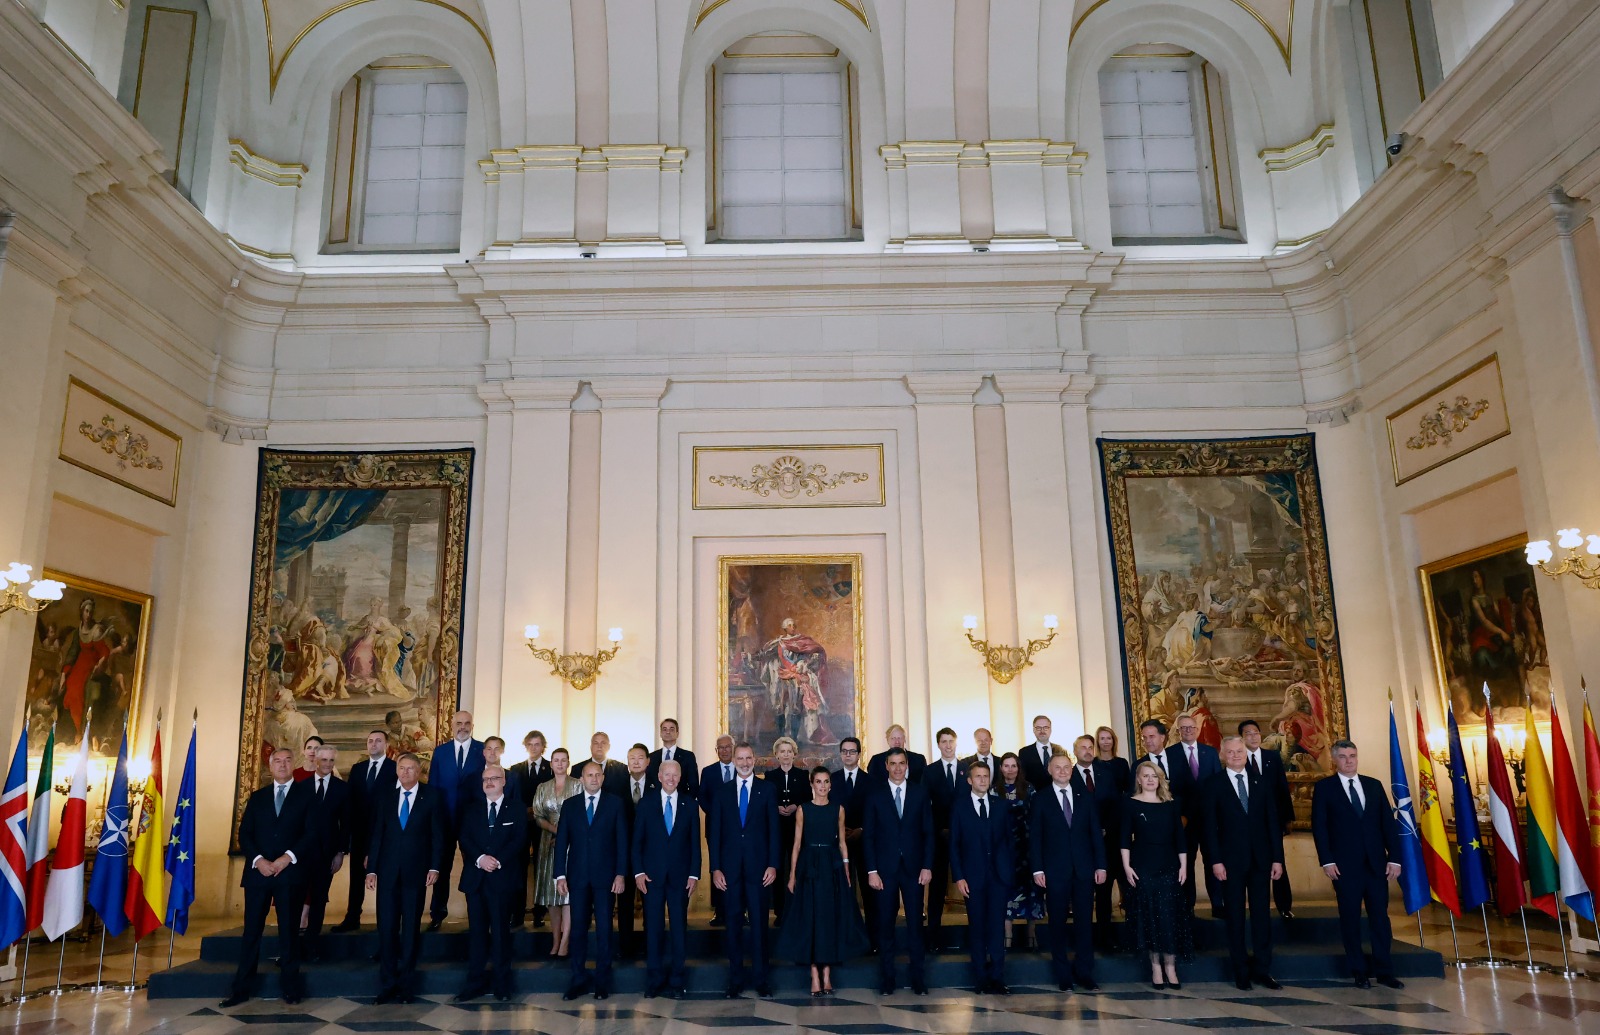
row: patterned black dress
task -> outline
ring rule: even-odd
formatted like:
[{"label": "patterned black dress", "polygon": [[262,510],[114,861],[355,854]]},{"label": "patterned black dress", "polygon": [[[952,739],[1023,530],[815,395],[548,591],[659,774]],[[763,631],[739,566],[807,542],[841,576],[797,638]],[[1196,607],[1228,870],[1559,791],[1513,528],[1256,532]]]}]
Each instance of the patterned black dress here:
[{"label": "patterned black dress", "polygon": [[1171,954],[1186,960],[1191,957],[1193,948],[1191,919],[1178,878],[1179,858],[1186,845],[1179,802],[1144,802],[1131,797],[1123,800],[1120,812],[1122,820],[1121,845],[1130,852],[1130,866],[1139,880],[1133,891],[1136,908],[1131,911],[1139,949],[1149,953]]},{"label": "patterned black dress", "polygon": [[795,963],[832,966],[865,953],[869,946],[868,936],[852,890],[847,881],[839,843],[839,805],[801,802],[804,841],[797,862],[794,892],[774,946],[775,956]]}]

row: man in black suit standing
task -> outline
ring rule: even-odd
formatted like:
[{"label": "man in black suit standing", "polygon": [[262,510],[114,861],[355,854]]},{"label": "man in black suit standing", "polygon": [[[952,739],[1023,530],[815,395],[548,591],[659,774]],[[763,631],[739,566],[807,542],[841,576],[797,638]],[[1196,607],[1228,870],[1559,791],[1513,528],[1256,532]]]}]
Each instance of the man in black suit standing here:
[{"label": "man in black suit standing", "polygon": [[733,753],[734,778],[717,789],[708,814],[708,844],[713,884],[724,892],[726,940],[730,968],[726,998],[739,998],[745,986],[746,957],[750,960],[758,993],[764,999],[773,995],[769,977],[766,923],[770,888],[776,879],[779,850],[779,827],[776,792],[754,774],[755,758],[751,744],[738,744]]},{"label": "man in black suit standing", "polygon": [[229,996],[220,1003],[221,1009],[236,1006],[250,998],[256,977],[260,945],[269,911],[276,911],[279,929],[279,982],[283,1000],[291,1005],[300,1002],[305,992],[300,974],[299,920],[308,882],[307,865],[319,852],[317,831],[311,821],[313,798],[309,784],[293,780],[294,760],[291,751],[279,748],[268,757],[272,783],[251,793],[241,819],[239,837],[241,853],[250,861],[241,879],[245,900],[244,927],[239,960]]},{"label": "man in black suit standing", "polygon": [[869,885],[877,893],[875,915],[878,932],[881,995],[893,994],[895,984],[894,951],[895,941],[894,924],[896,913],[903,907],[906,923],[910,987],[916,995],[926,995],[923,934],[923,892],[932,879],[934,829],[932,809],[926,787],[910,781],[907,754],[902,748],[892,748],[887,752],[885,780],[876,783],[866,792],[864,845]]},{"label": "man in black suit standing", "polygon": [[[1094,800],[1101,830],[1109,874],[1116,874],[1120,869],[1120,845],[1117,826],[1118,802],[1122,796],[1110,764],[1098,759],[1097,743],[1093,735],[1085,734],[1075,739],[1072,747],[1074,759],[1072,782]],[[1113,915],[1112,893],[1114,881],[1109,879],[1095,887],[1095,942],[1099,951],[1108,951],[1114,947],[1110,944]]]},{"label": "man in black suit standing", "polygon": [[986,728],[981,727],[973,731],[975,743],[975,752],[961,760],[970,768],[973,762],[981,761],[989,768],[991,775],[991,784],[998,767],[998,760],[992,751],[993,737],[991,732]]},{"label": "man in black suit standing", "polygon": [[[549,761],[544,757],[547,743],[544,733],[533,729],[522,740],[528,758],[511,766],[508,772],[515,775],[515,784],[520,790],[528,834],[528,851],[523,857],[521,874],[516,883],[513,902],[512,925],[514,930],[522,926],[527,910],[529,861],[537,858],[546,832],[533,820],[532,807],[538,786],[554,778],[554,773]],[[547,912],[545,907],[536,906],[532,909],[534,926],[542,926]],[[508,775],[508,787],[512,778]]]},{"label": "man in black suit standing", "polygon": [[901,724],[893,724],[885,732],[887,746],[885,750],[873,756],[870,760],[867,767],[869,775],[881,780],[887,779],[887,760],[890,753],[896,750],[904,752],[907,762],[907,779],[914,783],[920,782],[927,763],[926,757],[920,753],[908,750],[906,746],[907,733]]},{"label": "man in black suit standing", "polygon": [[[1263,782],[1273,796],[1283,837],[1287,838],[1295,818],[1293,799],[1282,758],[1276,751],[1263,750],[1261,728],[1254,719],[1246,719],[1238,725],[1238,733],[1244,740],[1247,752],[1246,767]],[[1293,918],[1293,894],[1288,871],[1286,866],[1283,875],[1272,883],[1274,903],[1280,916],[1287,920]]]},{"label": "man in black suit standing", "polygon": [[448,914],[449,885],[457,851],[455,840],[461,807],[480,792],[479,776],[484,764],[483,742],[472,737],[474,722],[471,712],[459,710],[452,717],[453,739],[433,748],[429,768],[429,783],[442,791],[442,802],[446,811],[446,833],[449,843],[442,860],[441,879],[433,885],[430,903],[430,921],[427,930],[431,932],[439,930]]},{"label": "man in black suit standing", "polygon": [[975,993],[1010,994],[1004,978],[1006,909],[1013,892],[1015,870],[1012,819],[1004,801],[990,792],[991,772],[987,764],[976,760],[967,771],[968,791],[953,803],[950,820],[950,864],[956,887],[966,901],[969,945]]},{"label": "man in black suit standing", "polygon": [[685,764],[673,757],[662,761],[657,771],[658,787],[648,793],[637,808],[632,833],[634,881],[644,906],[647,965],[646,999],[665,993],[673,999],[682,999],[686,986],[685,959],[688,902],[699,878],[701,859],[699,810],[692,796],[679,788]]},{"label": "man in black suit standing", "polygon": [[602,789],[620,798],[626,795],[627,771],[626,762],[608,757],[611,744],[609,736],[606,732],[595,732],[591,737],[591,757],[580,763],[575,772],[582,773],[587,765],[592,762],[602,766]]},{"label": "man in black suit standing", "polygon": [[340,933],[358,929],[366,891],[366,857],[374,818],[378,805],[394,787],[397,780],[394,761],[387,756],[389,744],[387,732],[382,729],[372,729],[366,739],[367,757],[353,765],[347,780],[350,854],[349,877],[349,895],[344,919],[332,930]]},{"label": "man in black suit standing", "polygon": [[[496,735],[484,738],[483,745],[484,768],[493,765],[501,767],[503,776],[503,793],[515,801],[522,801],[524,796],[520,776],[514,767],[507,767],[503,759],[505,744],[504,739]],[[481,778],[480,785],[472,788],[471,796],[479,802],[485,801],[485,790],[481,785]]]},{"label": "man in black suit standing", "polygon": [[876,948],[877,933],[874,909],[874,893],[868,886],[866,877],[865,854],[862,844],[866,792],[870,781],[868,774],[860,766],[861,745],[858,737],[846,736],[839,741],[841,768],[833,772],[829,792],[830,803],[841,805],[844,814],[846,847],[851,873],[851,886],[859,892],[871,945]]},{"label": "man in black suit standing", "polygon": [[1034,741],[1018,749],[1017,753],[1021,775],[1035,791],[1043,790],[1052,783],[1048,764],[1054,756],[1067,754],[1066,749],[1052,742],[1051,737],[1053,726],[1051,719],[1045,715],[1036,715],[1032,721]]},{"label": "man in black suit standing", "polygon": [[932,877],[929,887],[927,909],[927,939],[929,948],[935,953],[944,951],[942,920],[951,869],[951,815],[954,804],[967,793],[967,767],[956,755],[957,737],[953,729],[944,726],[936,735],[939,754],[924,772],[923,784],[929,794],[933,816],[935,832]]},{"label": "man in black suit standing", "polygon": [[467,1002],[490,990],[497,1001],[509,1001],[513,991],[510,937],[511,910],[515,899],[515,882],[523,867],[519,863],[527,847],[526,814],[523,804],[505,790],[505,771],[498,763],[486,763],[481,776],[481,796],[462,813],[459,838],[464,863],[459,887],[467,899],[469,930],[469,955],[466,982],[454,1001]]},{"label": "man in black suit standing", "polygon": [[649,753],[648,779],[651,787],[659,787],[659,770],[663,761],[674,760],[680,763],[682,777],[679,783],[679,793],[686,795],[692,801],[698,801],[699,779],[700,773],[694,751],[678,746],[679,725],[676,719],[668,717],[662,720],[659,725],[662,747]]},{"label": "man in black suit standing", "polygon": [[[605,776],[603,766],[590,760],[581,768],[582,791],[562,804],[552,865],[559,894],[570,897],[570,957],[571,977],[563,999],[574,1000],[592,987],[595,1000],[609,999],[612,962],[611,930],[613,899],[622,889],[628,864],[629,847],[622,798],[603,790]],[[588,927],[594,921],[594,970],[592,982],[586,970],[589,942]]]},{"label": "man in black suit standing", "polygon": [[[1284,856],[1281,830],[1272,794],[1246,767],[1247,752],[1242,738],[1233,735],[1223,740],[1225,769],[1208,777],[1198,789],[1207,863],[1221,887],[1231,962],[1237,988],[1248,991],[1254,982],[1274,991],[1282,986],[1270,975],[1272,955],[1271,921],[1268,904],[1271,881],[1281,875]],[[1246,949],[1246,907],[1248,902],[1251,961]]]},{"label": "man in black suit standing", "polygon": [[[1060,992],[1071,991],[1074,985],[1090,992],[1098,988],[1093,976],[1094,967],[1092,917],[1095,888],[1108,879],[1104,844],[1093,796],[1073,783],[1073,765],[1067,754],[1053,756],[1049,768],[1051,781],[1043,791],[1031,795],[1029,828],[1030,865],[1036,885],[1044,889],[1053,968]],[[1073,948],[1069,967],[1067,917],[1069,906],[1073,918],[1071,936]]]},{"label": "man in black suit standing", "polygon": [[[1404,986],[1395,976],[1391,954],[1392,931],[1388,914],[1389,881],[1398,877],[1402,867],[1397,861],[1399,834],[1387,792],[1379,780],[1359,774],[1357,745],[1348,740],[1339,740],[1331,747],[1336,771],[1314,786],[1312,801],[1312,829],[1320,863],[1334,886],[1347,962],[1357,987],[1370,988],[1373,980],[1394,990]],[[1360,922],[1363,906],[1367,912],[1372,948],[1370,970],[1362,949]]]},{"label": "man in black suit standing", "polygon": [[337,749],[325,745],[317,749],[315,756],[317,767],[312,777],[306,782],[312,786],[314,798],[311,821],[318,834],[316,853],[307,862],[308,887],[306,903],[303,910],[305,936],[303,954],[306,961],[319,961],[322,953],[322,933],[327,903],[333,879],[345,862],[350,850],[349,795],[348,784],[336,776]]},{"label": "man in black suit standing", "polygon": [[[624,824],[630,839],[638,806],[648,792],[649,786],[648,778],[649,750],[645,745],[636,742],[627,753],[627,778],[623,790]],[[624,883],[623,889],[617,897],[615,909],[619,955],[626,960],[636,959],[641,952],[642,933],[635,931],[636,886],[630,876]],[[630,863],[627,871],[631,876],[632,870]]]},{"label": "man in black suit standing", "polygon": [[441,789],[420,783],[421,761],[415,754],[407,752],[395,760],[397,784],[381,793],[377,799],[366,857],[366,889],[376,892],[377,930],[380,953],[380,989],[376,1002],[414,1002],[421,919],[426,895],[441,875],[446,852],[455,850],[447,829],[448,817]]},{"label": "man in black suit standing", "polygon": [[[717,760],[705,766],[701,773],[697,798],[705,820],[704,826],[709,841],[710,832],[709,815],[719,787],[734,780],[733,757],[736,743],[731,735],[724,734],[718,737],[715,743]],[[713,881],[710,896],[713,914],[709,924],[714,927],[723,926],[725,922],[725,894]]]},{"label": "man in black suit standing", "polygon": [[[1200,873],[1198,857],[1206,841],[1205,824],[1207,816],[1203,807],[1203,783],[1223,768],[1217,749],[1198,742],[1199,724],[1193,715],[1181,715],[1175,723],[1179,741],[1166,749],[1166,767],[1173,796],[1180,801],[1186,822],[1185,830],[1188,854],[1188,872],[1192,875]],[[1222,907],[1221,888],[1210,867],[1204,867],[1206,888],[1213,913],[1221,915]],[[1186,902],[1192,912],[1196,900],[1198,880],[1192,878],[1183,885]]]}]

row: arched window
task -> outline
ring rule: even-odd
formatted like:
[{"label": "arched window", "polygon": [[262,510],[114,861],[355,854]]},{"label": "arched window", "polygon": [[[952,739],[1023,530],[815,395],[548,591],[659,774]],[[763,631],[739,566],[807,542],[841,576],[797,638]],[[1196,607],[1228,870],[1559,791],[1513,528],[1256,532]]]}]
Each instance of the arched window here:
[{"label": "arched window", "polygon": [[1146,44],[1128,48],[1112,56],[1098,73],[1112,236],[1116,244],[1182,244],[1235,242],[1241,239],[1237,187],[1224,85],[1220,72],[1197,54],[1169,44]]},{"label": "arched window", "polygon": [[712,67],[710,96],[713,154],[709,178],[711,236],[726,241],[846,240],[860,237],[858,144],[853,70],[835,46],[815,36],[796,32],[773,32],[748,36],[726,49]]},{"label": "arched window", "polygon": [[167,177],[186,196],[197,202],[202,159],[200,120],[210,27],[209,10],[204,0],[132,0],[128,5],[128,17],[117,100],[155,137],[173,166]]},{"label": "arched window", "polygon": [[336,100],[327,244],[328,251],[457,251],[460,244],[468,97],[466,85],[450,66],[424,56],[404,55],[373,62],[350,79]]}]

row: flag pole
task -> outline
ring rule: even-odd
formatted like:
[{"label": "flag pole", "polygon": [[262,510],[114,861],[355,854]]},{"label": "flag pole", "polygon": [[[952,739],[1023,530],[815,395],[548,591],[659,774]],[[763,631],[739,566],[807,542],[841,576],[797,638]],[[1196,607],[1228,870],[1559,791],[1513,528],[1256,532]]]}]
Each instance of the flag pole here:
[{"label": "flag pole", "polygon": [[15,1001],[24,1002],[29,998],[26,988],[29,960],[31,953],[32,934],[30,930],[24,938],[24,959],[20,977],[18,994]]},{"label": "flag pole", "polygon": [[135,939],[132,954],[132,962],[128,990],[131,991],[137,989],[137,983],[136,979],[139,943],[138,939]]},{"label": "flag pole", "polygon": [[1524,933],[1525,943],[1528,959],[1528,966],[1527,968],[1530,973],[1537,973],[1538,967],[1534,959],[1526,919],[1526,906],[1519,908],[1519,916],[1521,920]]},{"label": "flag pole", "polygon": [[1458,968],[1465,967],[1460,954],[1460,949],[1454,917],[1454,914],[1447,910],[1447,919],[1449,920],[1455,964]]},{"label": "flag pole", "polygon": [[107,932],[104,922],[101,922],[102,932],[102,937],[100,942],[97,969],[97,974],[94,988],[99,989],[103,984],[104,961]]},{"label": "flag pole", "polygon": [[1417,920],[1419,936],[1419,947],[1426,948],[1422,918],[1423,909],[1419,909],[1415,915]]},{"label": "flag pole", "polygon": [[167,965],[167,969],[171,969],[173,964],[173,958],[175,938],[175,931],[169,927],[169,949]]},{"label": "flag pole", "polygon": [[1496,968],[1502,965],[1501,961],[1496,960],[1493,954],[1492,941],[1487,913],[1486,903],[1480,903],[1480,910],[1483,921],[1486,943],[1487,960],[1486,965],[1491,968]]},{"label": "flag pole", "polygon": [[[1566,926],[1558,909],[1557,923],[1558,935],[1561,946],[1563,959],[1562,974],[1566,976],[1575,976],[1577,972],[1572,969],[1568,952]],[[1574,921],[1574,930],[1577,925]]]},{"label": "flag pole", "polygon": [[61,945],[58,963],[58,970],[55,988],[51,989],[51,994],[55,996],[61,995],[64,991],[62,983],[64,968],[64,961],[67,937],[64,931],[60,939]]}]

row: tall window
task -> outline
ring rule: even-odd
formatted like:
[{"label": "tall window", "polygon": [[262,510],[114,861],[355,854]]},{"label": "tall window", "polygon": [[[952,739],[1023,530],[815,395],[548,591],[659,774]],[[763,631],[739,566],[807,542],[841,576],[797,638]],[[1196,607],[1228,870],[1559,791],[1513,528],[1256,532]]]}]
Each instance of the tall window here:
[{"label": "tall window", "polygon": [[204,97],[204,79],[210,30],[209,10],[205,0],[132,0],[129,6],[117,100],[153,135],[172,164],[167,178],[183,193],[199,204],[202,185],[199,175],[204,165],[200,126]]}]

